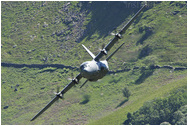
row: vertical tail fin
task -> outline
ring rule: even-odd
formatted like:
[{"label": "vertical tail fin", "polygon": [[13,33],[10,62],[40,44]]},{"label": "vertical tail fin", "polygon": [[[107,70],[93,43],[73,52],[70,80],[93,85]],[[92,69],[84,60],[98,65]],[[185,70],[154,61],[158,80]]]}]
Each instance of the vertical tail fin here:
[{"label": "vertical tail fin", "polygon": [[88,49],[82,44],[82,45],[84,48],[90,55],[94,60],[95,56],[89,49]]}]

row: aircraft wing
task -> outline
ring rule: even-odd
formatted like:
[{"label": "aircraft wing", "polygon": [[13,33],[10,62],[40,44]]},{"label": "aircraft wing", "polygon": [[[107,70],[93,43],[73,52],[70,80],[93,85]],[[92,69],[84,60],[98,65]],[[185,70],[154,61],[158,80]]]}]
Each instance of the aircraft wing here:
[{"label": "aircraft wing", "polygon": [[121,30],[119,33],[116,33],[114,38],[102,49],[94,59],[95,60],[99,60],[99,59],[103,57],[101,56],[107,55],[107,53],[118,40],[121,39],[121,35],[125,33],[125,32],[128,28],[133,22],[136,18],[146,6],[145,4],[132,18]]},{"label": "aircraft wing", "polygon": [[82,77],[80,73],[75,77],[77,78],[75,78],[67,85],[66,85],[64,89],[58,93],[56,95],[45,107],[34,116],[31,120],[32,121],[35,119],[45,111],[56,101],[60,98],[64,98],[61,96],[66,93],[69,89],[79,82],[79,81]]}]

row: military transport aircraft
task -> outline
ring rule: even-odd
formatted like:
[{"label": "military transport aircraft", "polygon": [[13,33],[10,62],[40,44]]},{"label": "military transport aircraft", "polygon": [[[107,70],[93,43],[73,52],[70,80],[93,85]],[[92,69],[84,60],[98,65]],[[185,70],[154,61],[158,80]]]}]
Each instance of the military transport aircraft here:
[{"label": "military transport aircraft", "polygon": [[87,61],[81,64],[80,67],[80,73],[67,85],[66,85],[62,91],[55,93],[55,97],[37,114],[30,120],[32,121],[35,119],[51,106],[54,102],[58,100],[59,98],[62,99],[64,94],[72,87],[76,84],[78,84],[81,78],[86,78],[86,81],[82,84],[80,88],[84,86],[85,85],[87,81],[97,81],[97,80],[102,78],[107,74],[109,70],[108,63],[107,61],[124,45],[124,43],[119,46],[116,50],[103,61],[100,61],[100,60],[105,54],[106,56],[108,52],[117,41],[123,37],[121,35],[125,33],[125,32],[128,28],[133,22],[136,18],[146,6],[145,4],[132,18],[121,30],[119,33],[114,34],[115,37],[95,56],[92,52],[83,45],[82,45],[87,52],[89,53],[92,58],[92,61]]}]

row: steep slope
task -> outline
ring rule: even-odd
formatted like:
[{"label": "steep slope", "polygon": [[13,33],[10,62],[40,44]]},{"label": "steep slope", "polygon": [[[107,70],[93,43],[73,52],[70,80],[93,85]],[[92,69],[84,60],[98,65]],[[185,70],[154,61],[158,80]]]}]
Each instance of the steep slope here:
[{"label": "steep slope", "polygon": [[[113,37],[109,35],[116,27],[116,30],[120,29],[130,18],[141,6],[141,2],[129,2],[125,3],[119,2],[43,2],[2,2],[2,62],[23,63],[41,63],[61,63],[67,65],[79,65],[76,60],[83,61],[88,57],[83,55],[84,50],[80,50],[80,42],[86,44],[86,46],[90,45],[91,49],[96,54],[103,44],[109,42],[109,39]],[[128,47],[123,49],[124,51],[120,52],[120,58],[124,58],[126,62],[131,63],[137,61],[145,65],[147,61],[164,65],[164,64],[182,66],[186,66],[186,42],[187,33],[186,32],[187,18],[186,20],[186,2],[153,2],[148,3],[148,7],[145,11],[130,28],[127,33],[121,41],[125,41]],[[70,57],[72,62],[68,62]],[[71,56],[69,55],[74,55],[76,59]],[[121,55],[122,53],[127,55]]]},{"label": "steep slope", "polygon": [[[81,89],[77,86],[72,88],[65,96],[65,99],[56,103],[35,121],[31,122],[29,120],[47,103],[51,100],[58,85],[62,88],[69,83],[69,79],[74,75],[78,74],[78,66],[84,61],[91,60],[89,56],[81,46],[82,43],[89,48],[96,55],[103,44],[107,44],[112,37],[109,33],[117,31],[141,8],[142,2],[67,2],[63,1],[59,2],[34,2],[29,1],[25,2],[1,2],[2,27],[1,32],[1,62],[6,63],[1,68],[1,118],[2,124],[85,124],[122,124],[126,119],[126,114],[137,110],[142,106],[145,101],[151,100],[157,97],[166,97],[174,89],[187,86],[187,70],[175,70],[171,68],[187,67],[187,13],[186,2],[148,2],[148,6],[138,18],[130,27],[119,43],[113,47],[112,52],[121,42],[126,42],[126,45],[109,61],[109,65],[112,72],[102,79],[97,82],[89,82]],[[127,102],[123,96],[122,89],[127,86],[131,92],[131,96]],[[157,66],[161,69],[153,69],[153,66]],[[52,64],[63,64],[58,66]],[[9,63],[17,65],[7,65]],[[81,82],[83,84],[84,78]],[[169,65],[165,67],[161,66]]]}]

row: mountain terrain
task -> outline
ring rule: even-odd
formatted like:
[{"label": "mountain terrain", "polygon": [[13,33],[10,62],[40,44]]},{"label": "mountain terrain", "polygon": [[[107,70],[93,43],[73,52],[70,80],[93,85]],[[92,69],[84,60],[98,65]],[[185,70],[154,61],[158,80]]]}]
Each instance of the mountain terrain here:
[{"label": "mountain terrain", "polygon": [[[75,1],[46,1],[48,2],[38,1],[34,2],[30,1],[2,1],[1,4],[1,124],[6,125],[30,125],[53,124],[63,125],[88,124],[102,125],[140,124],[150,124],[151,120],[147,122],[141,121],[142,115],[145,117],[143,111],[145,107],[148,103],[161,105],[159,101],[163,101],[176,98],[177,105],[173,112],[169,112],[171,119],[158,120],[155,124],[167,123],[176,124],[185,124],[186,121],[182,121],[186,115],[184,111],[186,103],[187,91],[187,1],[177,1],[147,2],[147,6],[144,10],[127,30],[123,37],[110,51],[111,54],[121,43],[125,42],[125,44],[109,61],[110,72],[102,79],[95,82],[88,82],[82,89],[78,88],[86,79],[82,79],[80,83],[71,89],[64,95],[64,99],[54,103],[51,107],[35,120],[31,122],[31,118],[49,102],[54,97],[54,93],[59,85],[62,90],[70,81],[74,77],[79,73],[79,65],[85,61],[91,60],[91,58],[83,48],[82,44],[89,48],[95,55],[114,37],[111,33],[115,33],[119,31],[143,5],[145,2],[133,2],[93,1],[89,2]],[[130,92],[130,97],[125,97],[123,91],[126,87]],[[174,115],[178,115],[178,111],[180,113],[177,120]],[[155,99],[160,99],[156,103]],[[178,95],[183,97],[176,97]]]}]

